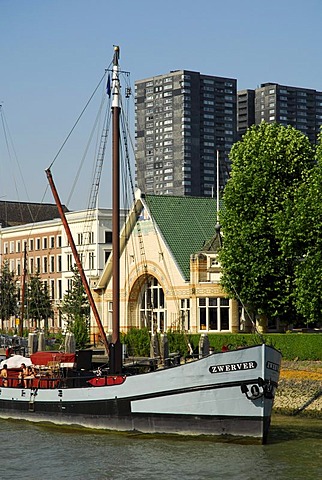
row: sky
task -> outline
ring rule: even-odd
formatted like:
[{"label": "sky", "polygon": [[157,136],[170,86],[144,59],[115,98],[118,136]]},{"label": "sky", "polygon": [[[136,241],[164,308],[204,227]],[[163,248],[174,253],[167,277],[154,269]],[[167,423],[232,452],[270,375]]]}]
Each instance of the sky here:
[{"label": "sky", "polygon": [[[134,81],[181,69],[197,71],[203,74],[237,78],[237,89],[254,88],[267,81],[322,91],[321,31],[322,0],[270,0],[261,2],[257,0],[189,0],[70,0],[0,0],[0,99],[1,109],[0,140],[0,199],[10,201],[54,202],[48,187],[45,170],[53,161],[83,108],[112,59],[114,43],[121,47],[120,67],[129,72],[134,92]],[[86,209],[92,158],[83,168],[75,188],[74,183],[95,117],[91,118],[78,125],[65,148],[55,161],[52,171],[62,201],[72,210]],[[100,207],[111,207],[109,164],[108,158],[105,169],[106,178],[100,186]]]}]

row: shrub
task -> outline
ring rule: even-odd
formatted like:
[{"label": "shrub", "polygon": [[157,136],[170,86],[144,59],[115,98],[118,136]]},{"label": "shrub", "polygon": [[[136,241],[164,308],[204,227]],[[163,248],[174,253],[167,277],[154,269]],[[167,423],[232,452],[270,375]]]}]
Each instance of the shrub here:
[{"label": "shrub", "polygon": [[121,334],[121,341],[127,345],[127,349],[128,355],[133,356],[138,356],[150,357],[150,336],[148,328],[137,329],[139,328],[132,328],[125,334]]},{"label": "shrub", "polygon": [[[263,335],[266,344],[270,345],[281,351],[282,355],[285,360],[322,360],[322,334],[288,333],[286,334],[267,334]],[[208,334],[210,346],[217,352],[221,351],[224,345],[232,348],[256,345],[262,342],[258,335],[250,334],[228,334]],[[133,328],[127,333],[122,335],[122,342],[127,344],[128,354],[132,356],[144,356],[149,357],[150,353],[150,335],[147,328],[139,329]],[[172,331],[167,333],[168,337],[169,353],[178,352],[184,357],[189,354],[189,344],[195,353],[197,353],[200,338],[200,334],[186,334]]]}]

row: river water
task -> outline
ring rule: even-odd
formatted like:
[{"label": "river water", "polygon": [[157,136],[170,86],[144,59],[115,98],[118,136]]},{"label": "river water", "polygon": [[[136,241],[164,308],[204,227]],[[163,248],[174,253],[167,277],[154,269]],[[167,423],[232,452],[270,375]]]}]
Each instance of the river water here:
[{"label": "river water", "polygon": [[46,480],[74,479],[81,480],[129,480],[199,480],[208,479],[270,480],[289,479],[296,480],[309,479],[316,480],[322,477],[322,421],[295,417],[273,416],[269,444],[265,446],[209,439],[193,439],[189,437],[159,436],[118,433],[97,432],[93,430],[63,428],[54,426],[47,426],[11,420],[0,420],[1,471],[0,478],[7,479]]}]

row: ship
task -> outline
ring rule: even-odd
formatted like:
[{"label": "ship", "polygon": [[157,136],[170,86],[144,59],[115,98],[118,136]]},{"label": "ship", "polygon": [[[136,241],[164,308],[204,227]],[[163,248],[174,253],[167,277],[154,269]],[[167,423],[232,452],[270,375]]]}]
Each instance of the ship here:
[{"label": "ship", "polygon": [[202,435],[211,436],[251,437],[264,444],[268,441],[274,397],[278,384],[281,361],[281,353],[273,347],[260,340],[252,346],[230,349],[187,360],[163,364],[149,370],[135,372],[125,367],[120,336],[119,302],[120,298],[119,260],[120,254],[120,186],[120,171],[119,160],[121,93],[119,58],[119,46],[114,48],[111,89],[113,137],[112,148],[113,170],[113,226],[112,230],[113,274],[113,332],[109,342],[102,325],[89,287],[49,168],[46,173],[82,279],[109,358],[107,371],[79,368],[76,354],[52,354],[48,352],[38,352],[30,357],[31,363],[38,366],[38,372],[26,381],[22,381],[17,374],[8,377],[0,388],[0,417],[101,429],[156,434]]}]

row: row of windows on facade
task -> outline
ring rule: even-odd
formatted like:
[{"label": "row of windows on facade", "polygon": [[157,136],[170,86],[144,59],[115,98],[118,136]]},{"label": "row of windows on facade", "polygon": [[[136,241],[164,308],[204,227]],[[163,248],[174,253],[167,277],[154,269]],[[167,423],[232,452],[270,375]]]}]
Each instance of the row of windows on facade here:
[{"label": "row of windows on facade", "polygon": [[[280,95],[285,95],[291,97],[299,97],[298,101],[304,100],[305,102],[306,98],[306,97],[313,98],[317,101],[321,101],[322,103],[322,96],[321,94],[316,92],[316,91],[309,92],[298,90],[291,90],[283,88],[277,88],[279,89],[272,88],[268,90],[268,94],[271,95],[276,95],[277,92]],[[267,95],[267,90],[268,89],[260,91],[262,97],[263,96]]]},{"label": "row of windows on facade", "polygon": [[[45,237],[30,238],[29,241],[25,240],[21,240],[6,242],[4,242],[3,254],[14,253],[20,253],[28,246],[29,251],[39,250],[43,249],[44,250],[58,248],[62,248],[62,235],[55,236]],[[84,242],[84,240],[87,236],[87,243],[91,244],[94,243],[94,232],[88,232],[87,234],[79,233],[77,239],[78,237],[78,245],[82,245]]]},{"label": "row of windows on facade", "polygon": [[21,240],[6,242],[4,242],[3,251],[4,254],[15,253],[20,253],[28,246],[28,250],[30,251],[43,249],[47,249],[62,248],[62,239],[61,235],[57,235],[55,243],[55,236],[50,236],[48,241],[48,237],[44,237],[40,238],[40,237],[33,239],[29,239],[29,245],[27,240]]},{"label": "row of windows on facade", "polygon": [[[226,299],[212,297],[214,298],[202,298],[198,299],[198,327],[200,331],[229,331],[229,306],[226,302]],[[140,309],[140,315],[147,327],[152,331],[166,332],[168,329],[166,310],[161,308],[154,310],[144,305]],[[191,326],[191,322],[190,299],[181,299],[180,304],[180,325],[183,330],[190,330]],[[50,298],[59,302],[63,299],[62,284],[60,278],[57,283],[57,296],[55,296],[56,285],[54,280],[44,283],[45,288],[50,291]],[[57,327],[62,329],[62,323],[61,314],[58,312],[55,325],[54,319],[47,325],[51,328]],[[112,302],[108,302],[108,324],[111,328],[112,322]],[[68,285],[68,291],[72,288],[71,279]]]},{"label": "row of windows on facade", "polygon": [[[215,135],[217,141],[225,141],[226,137],[222,136],[223,134],[222,129],[214,128],[208,128],[210,127],[214,127],[214,124],[211,122],[204,122],[205,127],[201,133],[201,138],[207,139],[208,137],[212,139]],[[165,146],[172,145],[179,142],[174,142],[172,128],[171,131],[163,134],[159,134],[159,130],[155,130],[156,136],[155,134],[154,139],[151,137],[146,137],[145,143],[148,144],[148,143],[153,144],[153,141],[158,141]],[[183,137],[180,143],[182,149],[188,148],[184,144],[185,142]],[[210,136],[206,135],[209,133],[213,134]]]},{"label": "row of windows on facade", "polygon": [[[266,106],[274,106],[278,104],[293,110],[298,109],[306,110],[314,112],[315,111],[321,111],[322,103],[320,102],[311,102],[291,100],[285,97],[281,96],[277,102],[274,97],[270,97],[258,99],[255,99],[255,105],[259,105],[263,108]],[[244,106],[244,102],[240,105]]]},{"label": "row of windows on facade", "polygon": [[[218,297],[197,298],[198,314],[198,329],[204,331],[214,331],[229,330],[229,314],[230,312],[229,299]],[[166,307],[163,292],[161,288],[153,288],[151,292],[148,288],[142,296],[140,308],[140,316],[146,320],[148,329],[155,331],[165,331],[171,326],[166,324]],[[180,314],[181,328],[185,330],[190,330],[191,324],[191,318],[190,299],[180,299]],[[111,303],[108,308],[110,313],[112,309]]]},{"label": "row of windows on facade", "polygon": [[[20,253],[28,246],[28,251],[37,251],[42,249],[44,250],[58,248],[62,248],[62,235],[58,235],[55,243],[55,236],[45,237],[39,238],[41,237],[33,238],[29,239],[29,245],[27,240],[21,240],[6,242],[4,242],[3,247],[3,252],[5,255],[15,253]],[[77,233],[77,245],[90,244],[94,244],[94,232],[89,232],[85,233]],[[112,231],[105,231],[105,243],[111,243],[112,239]]]},{"label": "row of windows on facade", "polygon": [[153,156],[157,159],[159,158],[163,161],[172,161],[175,151],[178,158],[178,155],[180,160],[182,157],[189,158],[192,156],[190,150],[194,150],[194,155],[199,156],[204,159],[204,154],[211,154],[212,159],[218,148],[220,151],[227,150],[228,154],[233,144],[233,136],[231,135],[227,138],[220,136],[216,137],[216,143],[212,142],[212,144],[205,144],[208,142],[204,142],[198,149],[192,147],[192,142],[190,137],[186,137],[182,147],[181,151],[179,151],[177,146],[175,149],[170,149],[164,150],[163,147],[154,147],[153,145],[149,145],[145,150],[146,162],[149,163],[153,160]]},{"label": "row of windows on facade", "polygon": [[[161,161],[161,163],[165,162],[165,164],[173,164],[173,154],[169,153],[162,156],[159,151],[154,153],[151,149],[146,154],[146,167],[145,165],[146,170],[150,170],[156,168],[160,168],[154,166],[154,161]],[[201,151],[200,160],[209,160],[213,161],[216,157],[216,149],[212,148],[212,149],[205,148]],[[223,151],[226,156],[228,156],[232,145],[231,143],[227,144],[220,145],[218,141],[218,146],[225,148],[220,150]],[[184,157],[182,161],[184,165],[191,165],[191,157],[192,157],[191,153],[184,153]]]},{"label": "row of windows on facade", "polygon": [[[296,128],[300,129],[306,128],[306,124],[310,124],[313,121],[304,117],[302,118],[298,116],[284,115],[279,115],[277,116],[273,114],[265,112],[261,112],[261,117],[265,117],[268,116],[270,122],[271,121],[279,121],[279,123],[288,122],[294,124]],[[321,122],[317,122],[316,124],[316,128],[319,128]],[[322,116],[321,116],[316,120],[321,120]]]},{"label": "row of windows on facade", "polygon": [[[158,156],[162,157],[166,160],[173,159],[174,153],[173,148],[169,147],[164,148],[150,145],[146,147],[145,154],[148,161],[151,161],[151,156]],[[215,143],[213,142],[203,142],[203,146],[199,149],[199,153],[201,153],[201,157],[204,154],[211,154],[214,156],[218,147],[220,146],[224,148],[229,151],[233,144],[233,138],[228,143],[228,138],[225,143],[221,144],[220,145],[219,141]],[[190,154],[184,154],[187,158],[192,156]],[[186,144],[191,143],[192,142],[186,142]],[[180,156],[181,157],[182,153]],[[231,135],[232,138],[232,134]]]},{"label": "row of windows on facade", "polygon": [[[322,96],[313,93],[309,93],[298,91],[288,91],[280,88],[278,98],[280,100],[296,101],[297,103],[301,103],[306,104],[311,102],[318,106],[322,106]],[[276,92],[275,88],[268,91],[261,91],[262,102],[266,96],[269,95],[271,96],[272,100],[275,100]],[[151,95],[152,90],[147,89],[147,96],[147,100],[152,100],[156,98],[161,98],[161,94],[155,95]],[[214,98],[215,92],[211,93],[205,93],[202,95],[206,98]],[[221,90],[220,93],[235,93],[231,90],[226,90]],[[224,98],[233,100],[233,96],[225,95]],[[167,92],[162,96],[171,96],[173,92]],[[190,90],[185,90],[180,93],[190,93]],[[303,98],[308,96],[310,98]]]},{"label": "row of windows on facade", "polygon": [[[168,99],[164,99],[163,101],[147,102],[145,107],[143,103],[140,108],[136,107],[137,117],[135,121],[136,126],[138,122],[138,115],[143,114],[150,118],[147,120],[151,120],[155,117],[165,117],[167,113],[172,113],[174,109],[173,108],[173,99],[172,98]],[[175,114],[178,116],[183,113],[187,116],[191,116],[191,112],[192,106],[190,97],[185,96],[182,103],[180,107],[176,106],[175,110]],[[228,109],[230,113],[234,108],[235,102],[229,101],[224,102],[224,101],[217,102],[214,105],[218,106],[218,108],[212,107],[212,110],[217,111],[219,114]],[[204,105],[212,105],[212,103],[206,103],[200,106],[200,111],[203,112],[208,108]]]},{"label": "row of windows on facade", "polygon": [[313,109],[318,108],[322,106],[322,102],[318,101],[309,101],[305,99],[294,99],[288,98],[284,96],[280,96],[279,99],[279,103],[283,102],[284,103],[291,107],[304,108]]},{"label": "row of windows on facade", "polygon": [[[234,126],[226,124],[223,128],[226,130],[220,129],[215,129],[217,130],[207,128],[202,132],[200,133],[199,137],[203,145],[207,145],[205,140],[215,140],[218,133],[222,135],[224,133],[229,136],[233,135],[233,130],[228,130]],[[153,148],[153,146],[158,147],[166,147],[170,146],[171,148],[166,149],[162,150],[166,152],[172,151],[172,147],[177,143],[172,140],[166,140],[162,141],[162,136],[156,136],[155,138],[151,137],[146,137],[145,146],[147,148]],[[190,131],[186,131],[182,133],[182,136],[193,136]],[[189,130],[189,128],[185,128],[184,130]]]},{"label": "row of windows on facade", "polygon": [[[301,105],[297,105],[295,109],[295,107],[290,108],[287,104],[281,103],[279,104],[279,108],[280,112],[282,109],[285,113],[296,114],[302,116],[309,116],[313,118],[318,115],[322,114],[322,109],[315,109],[314,111],[306,108],[305,106]],[[276,102],[268,105],[260,104],[260,109],[263,111],[267,110],[271,111],[271,110],[275,111],[277,108]],[[258,110],[258,108],[255,108],[255,110]]]},{"label": "row of windows on facade", "polygon": [[[158,84],[154,85],[150,82],[145,85],[145,89],[140,89],[141,96],[136,93],[136,97],[138,98],[145,95],[161,92],[166,90],[175,89],[179,86],[181,88],[181,92],[186,91],[191,92],[191,85],[192,85],[190,81],[178,81],[180,82],[169,83],[162,85]],[[224,87],[222,84],[216,86],[213,82],[210,84],[202,84],[199,92],[201,96],[214,95],[218,93],[223,94],[223,93],[232,94],[234,93],[233,86],[232,84]],[[210,93],[203,93],[205,92],[212,92]],[[138,92],[138,89],[135,90]]]},{"label": "row of windows on facade", "polygon": [[[184,97],[185,101],[191,101],[191,89],[181,89],[181,91],[177,93],[177,92],[169,90],[169,91],[161,93],[147,93],[145,100],[147,102],[164,99],[164,98],[173,97],[177,96],[180,92]],[[205,93],[201,95],[202,99],[202,103],[207,104],[209,103],[214,105],[216,103],[223,105],[225,101],[232,102],[236,102],[236,96],[231,95],[232,91],[229,91],[223,95],[217,96],[215,92],[211,94],[209,93]],[[212,99],[211,101],[206,99]],[[141,101],[140,104],[141,106]]]},{"label": "row of windows on facade", "polygon": [[[163,162],[154,162],[153,160],[146,163],[146,175],[151,176],[151,174],[170,174],[174,172],[174,168],[172,162],[166,162],[163,166]],[[216,159],[214,156],[202,155],[201,160],[200,167],[203,167],[205,169],[209,168],[211,172],[216,172]],[[182,163],[180,168],[176,168],[177,172],[191,172],[191,161],[188,159]]]},{"label": "row of windows on facade", "polygon": [[[48,280],[46,279],[41,281],[44,288],[44,290],[48,292],[49,296],[52,301],[59,301],[63,299],[64,291],[63,293],[62,283],[62,279],[52,279]],[[71,278],[67,279],[67,291],[72,291],[73,285],[73,280],[74,279]],[[20,299],[20,292],[18,296]]]},{"label": "row of windows on facade", "polygon": [[[173,182],[155,178],[154,179],[146,178],[146,189],[150,192],[156,190],[156,191],[161,190],[166,194],[172,194],[168,192],[172,192],[173,195],[173,190],[164,190],[174,188]],[[214,193],[215,177],[211,177],[207,176],[209,177],[204,177],[203,182],[210,182],[208,183],[201,183],[201,190],[204,195],[212,197]],[[184,187],[189,187],[184,189],[191,194],[191,188],[192,183],[189,176],[184,176],[185,179],[181,181],[181,186]],[[155,193],[160,193],[159,191]],[[156,183],[159,181],[160,183]]]},{"label": "row of windows on facade", "polygon": [[[291,108],[288,104],[282,103],[276,106],[276,103],[272,103],[268,105],[261,104],[258,109],[257,103],[255,106],[255,110],[258,111],[259,109],[263,111],[268,110],[274,110],[293,115],[307,116],[313,119],[316,118],[321,118],[322,109],[308,109],[302,106],[294,107],[296,106],[291,106]],[[238,109],[238,116],[242,114],[247,114],[249,110],[247,106],[241,105]]]},{"label": "row of windows on facade", "polygon": [[[40,273],[38,274],[55,273],[62,273],[62,255],[50,255],[49,258],[47,256],[32,258],[34,257],[28,258],[29,273],[31,274]],[[22,263],[21,259],[15,260],[10,258],[9,265],[10,271],[14,272],[19,277],[22,273]],[[93,270],[95,267],[95,256],[94,252],[88,252],[88,269]],[[72,272],[75,262],[72,254],[66,254],[67,264],[67,270]],[[83,265],[85,260],[85,255],[80,252],[79,257]],[[107,260],[108,256],[110,252],[106,252],[105,260]]]},{"label": "row of windows on facade", "polygon": [[[212,108],[204,109],[205,112],[214,112],[212,113],[204,113],[198,129],[204,126],[216,126],[217,128],[224,127],[228,121],[231,126],[235,123],[233,114],[231,110],[224,111],[217,115]],[[162,134],[162,127],[172,125],[176,123],[171,119],[156,121],[151,121],[151,118],[147,117],[148,119],[145,125],[145,131],[143,130],[140,131],[140,137],[150,131],[150,134],[161,132]],[[176,124],[182,128],[191,128],[190,125],[192,121],[190,117],[182,117],[180,121]],[[210,123],[209,120],[214,120]]]},{"label": "row of windows on facade", "polygon": [[[183,74],[179,77],[177,74],[176,76],[156,77],[152,80],[150,80],[142,84],[147,88],[152,87],[156,85],[159,85],[173,83],[173,79],[174,80],[178,79],[182,85],[191,85],[190,80],[192,79],[190,74]],[[219,87],[233,87],[235,82],[221,78],[200,78],[201,84],[208,85],[215,85]],[[136,91],[139,87],[139,85],[135,84]]]},{"label": "row of windows on facade", "polygon": [[[168,160],[164,162],[164,157],[161,154],[160,158],[157,154],[153,157],[153,151],[151,150],[146,160],[146,166],[151,165],[155,160],[156,162],[160,161],[164,163],[164,166],[172,166],[173,164],[172,160]],[[189,141],[189,144],[185,143],[182,147],[181,152],[178,152],[180,156],[184,156],[183,164],[191,164],[191,160],[186,160],[186,157],[190,159],[191,155],[192,146]],[[215,158],[211,149],[211,155],[205,155],[202,148],[198,148],[198,152],[202,152],[200,156],[202,159],[211,160],[213,161],[216,157]],[[230,148],[232,144],[230,142],[225,144],[225,138],[220,136],[216,138],[218,146],[226,146]],[[155,167],[158,168],[158,166]]]},{"label": "row of windows on facade", "polygon": [[[150,123],[145,132],[146,141],[150,140],[149,136],[153,136],[151,139],[153,140],[154,136],[162,132],[162,128],[159,128],[159,124],[162,125],[172,125],[174,120],[169,120],[162,122],[156,122],[152,130],[150,125]],[[218,129],[223,128],[221,129],[228,128],[233,128],[234,123],[232,118],[228,117],[224,117],[219,119],[216,123],[216,127]],[[204,132],[213,133],[213,137],[215,134],[215,125],[212,124],[213,129],[207,128],[199,128],[198,131],[199,136],[202,137]],[[181,130],[188,130],[192,129],[189,118],[185,122],[181,123]]]},{"label": "row of windows on facade", "polygon": [[[153,112],[150,110],[149,113],[159,113],[165,112],[171,110],[171,108],[166,108],[173,104],[172,92],[168,92],[161,97],[151,96],[146,97],[145,106],[144,103],[136,106],[135,111],[137,113],[141,111],[148,114],[147,109],[152,109],[153,107]],[[204,99],[200,105],[201,112],[205,105],[212,105],[213,107],[218,106],[218,111],[222,111],[225,108],[233,108],[236,103],[236,99],[230,95],[225,95],[224,97],[211,100]],[[190,95],[185,94],[183,98],[181,108],[187,109],[191,109],[192,105],[191,104],[192,99]],[[178,111],[178,108],[175,110]],[[170,97],[172,98],[165,98]]]},{"label": "row of windows on facade", "polygon": [[[233,130],[230,129],[234,127],[229,125],[218,125],[215,130],[213,134],[209,137],[212,139],[216,138],[222,136],[225,140],[228,135],[228,137],[233,135]],[[144,142],[146,148],[152,148],[154,145],[157,138],[158,133],[167,132],[173,132],[173,127],[167,127],[163,129],[155,129],[156,136],[155,138],[151,137],[147,137],[143,142]],[[204,133],[196,135],[193,135],[189,129],[184,128],[181,134],[182,138],[180,142],[178,140],[175,142],[179,148],[181,146],[186,142],[187,137],[196,137],[202,139],[206,138]],[[186,143],[190,143],[189,141]],[[163,146],[163,142],[162,143]]]}]

